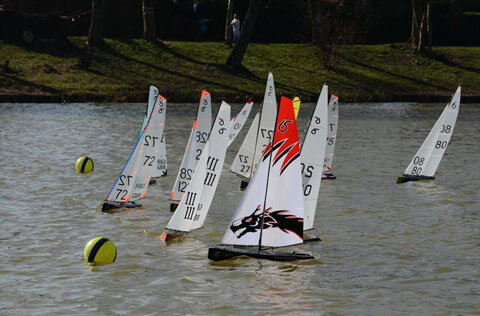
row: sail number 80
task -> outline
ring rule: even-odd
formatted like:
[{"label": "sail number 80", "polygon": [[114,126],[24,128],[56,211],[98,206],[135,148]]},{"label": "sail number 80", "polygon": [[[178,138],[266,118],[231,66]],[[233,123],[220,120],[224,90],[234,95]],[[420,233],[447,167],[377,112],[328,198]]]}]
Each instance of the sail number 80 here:
[{"label": "sail number 80", "polygon": [[447,147],[448,142],[446,141],[437,141],[435,145],[435,148],[438,149],[443,149]]}]

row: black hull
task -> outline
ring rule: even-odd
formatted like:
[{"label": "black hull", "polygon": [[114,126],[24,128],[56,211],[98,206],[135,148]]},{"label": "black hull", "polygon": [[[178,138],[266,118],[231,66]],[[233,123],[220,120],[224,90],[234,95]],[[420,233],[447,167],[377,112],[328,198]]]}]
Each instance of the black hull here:
[{"label": "black hull", "polygon": [[175,212],[179,204],[177,203],[171,203],[170,206],[170,212]]},{"label": "black hull", "polygon": [[240,186],[240,190],[243,191],[247,188],[249,182],[242,180]]},{"label": "black hull", "polygon": [[125,208],[130,208],[141,207],[142,205],[135,202],[121,202],[105,201],[102,205],[101,211],[103,212],[107,212],[112,209]]},{"label": "black hull", "polygon": [[307,260],[314,259],[314,257],[308,254],[292,252],[293,253],[281,252],[271,252],[254,250],[244,249],[238,249],[234,248],[230,249],[214,247],[215,248],[209,248],[208,253],[208,259],[215,261],[219,261],[231,259],[240,256],[246,256],[258,259],[263,259],[275,261],[284,261]]},{"label": "black hull", "polygon": [[330,173],[323,173],[322,176],[322,180],[331,180],[336,179],[336,176],[334,174]]},{"label": "black hull", "polygon": [[434,180],[435,178],[434,176],[430,176],[414,175],[407,175],[405,174],[397,178],[397,182],[395,183],[398,184],[405,183],[410,181],[429,180]]}]

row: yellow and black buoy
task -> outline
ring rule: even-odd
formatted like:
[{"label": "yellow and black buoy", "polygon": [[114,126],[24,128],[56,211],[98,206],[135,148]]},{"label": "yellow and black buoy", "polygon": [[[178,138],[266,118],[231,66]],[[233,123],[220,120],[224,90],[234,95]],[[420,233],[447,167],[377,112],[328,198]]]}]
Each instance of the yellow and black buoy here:
[{"label": "yellow and black buoy", "polygon": [[84,249],[84,260],[90,263],[105,264],[111,263],[115,261],[117,256],[116,249],[113,243],[109,239],[99,236],[90,240],[86,245]]},{"label": "yellow and black buoy", "polygon": [[88,173],[94,170],[94,164],[92,159],[88,157],[84,156],[82,157],[80,157],[76,162],[76,169],[77,173]]}]

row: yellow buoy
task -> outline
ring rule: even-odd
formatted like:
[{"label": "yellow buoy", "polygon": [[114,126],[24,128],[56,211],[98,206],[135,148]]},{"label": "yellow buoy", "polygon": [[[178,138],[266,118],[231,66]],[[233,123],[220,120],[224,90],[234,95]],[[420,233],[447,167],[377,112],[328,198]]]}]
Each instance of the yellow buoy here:
[{"label": "yellow buoy", "polygon": [[116,259],[116,249],[113,243],[109,239],[99,236],[90,240],[86,245],[84,249],[84,260],[90,263],[105,264],[114,262]]},{"label": "yellow buoy", "polygon": [[76,162],[76,169],[77,173],[88,173],[94,170],[94,164],[92,159],[88,157],[84,156],[82,157],[80,157]]}]

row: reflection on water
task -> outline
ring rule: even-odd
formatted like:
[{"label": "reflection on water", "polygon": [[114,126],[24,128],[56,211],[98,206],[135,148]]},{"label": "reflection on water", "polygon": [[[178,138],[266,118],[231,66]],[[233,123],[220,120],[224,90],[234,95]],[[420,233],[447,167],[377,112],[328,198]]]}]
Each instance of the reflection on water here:
[{"label": "reflection on water", "polygon": [[[480,151],[480,107],[473,105],[462,105],[453,137],[434,181],[395,185],[395,179],[401,174],[440,114],[444,105],[394,104],[349,104],[341,107],[334,171],[338,179],[322,182],[316,228],[323,242],[297,247],[313,253],[318,259],[306,262],[283,263],[244,259],[213,263],[207,260],[207,249],[221,239],[241,195],[238,179],[227,171],[247,128],[229,150],[219,187],[204,228],[181,241],[165,245],[158,238],[170,217],[168,198],[183,154],[196,108],[191,104],[170,104],[167,113],[166,137],[170,171],[166,177],[151,187],[141,208],[105,215],[96,210],[113,183],[135,142],[145,106],[117,104],[101,106],[91,104],[21,105],[2,104],[0,108],[0,198],[2,209],[0,213],[0,314],[134,314],[140,311],[144,314],[168,313],[173,314],[280,314],[462,314],[478,312],[480,246],[478,239],[480,225],[478,159]],[[119,260],[114,265],[88,266],[83,261],[83,248],[88,239],[101,234],[115,242]],[[76,174],[74,165],[77,158],[83,155],[93,157],[96,171],[89,174]],[[314,107],[305,104],[300,111],[299,126],[305,127]]]}]

